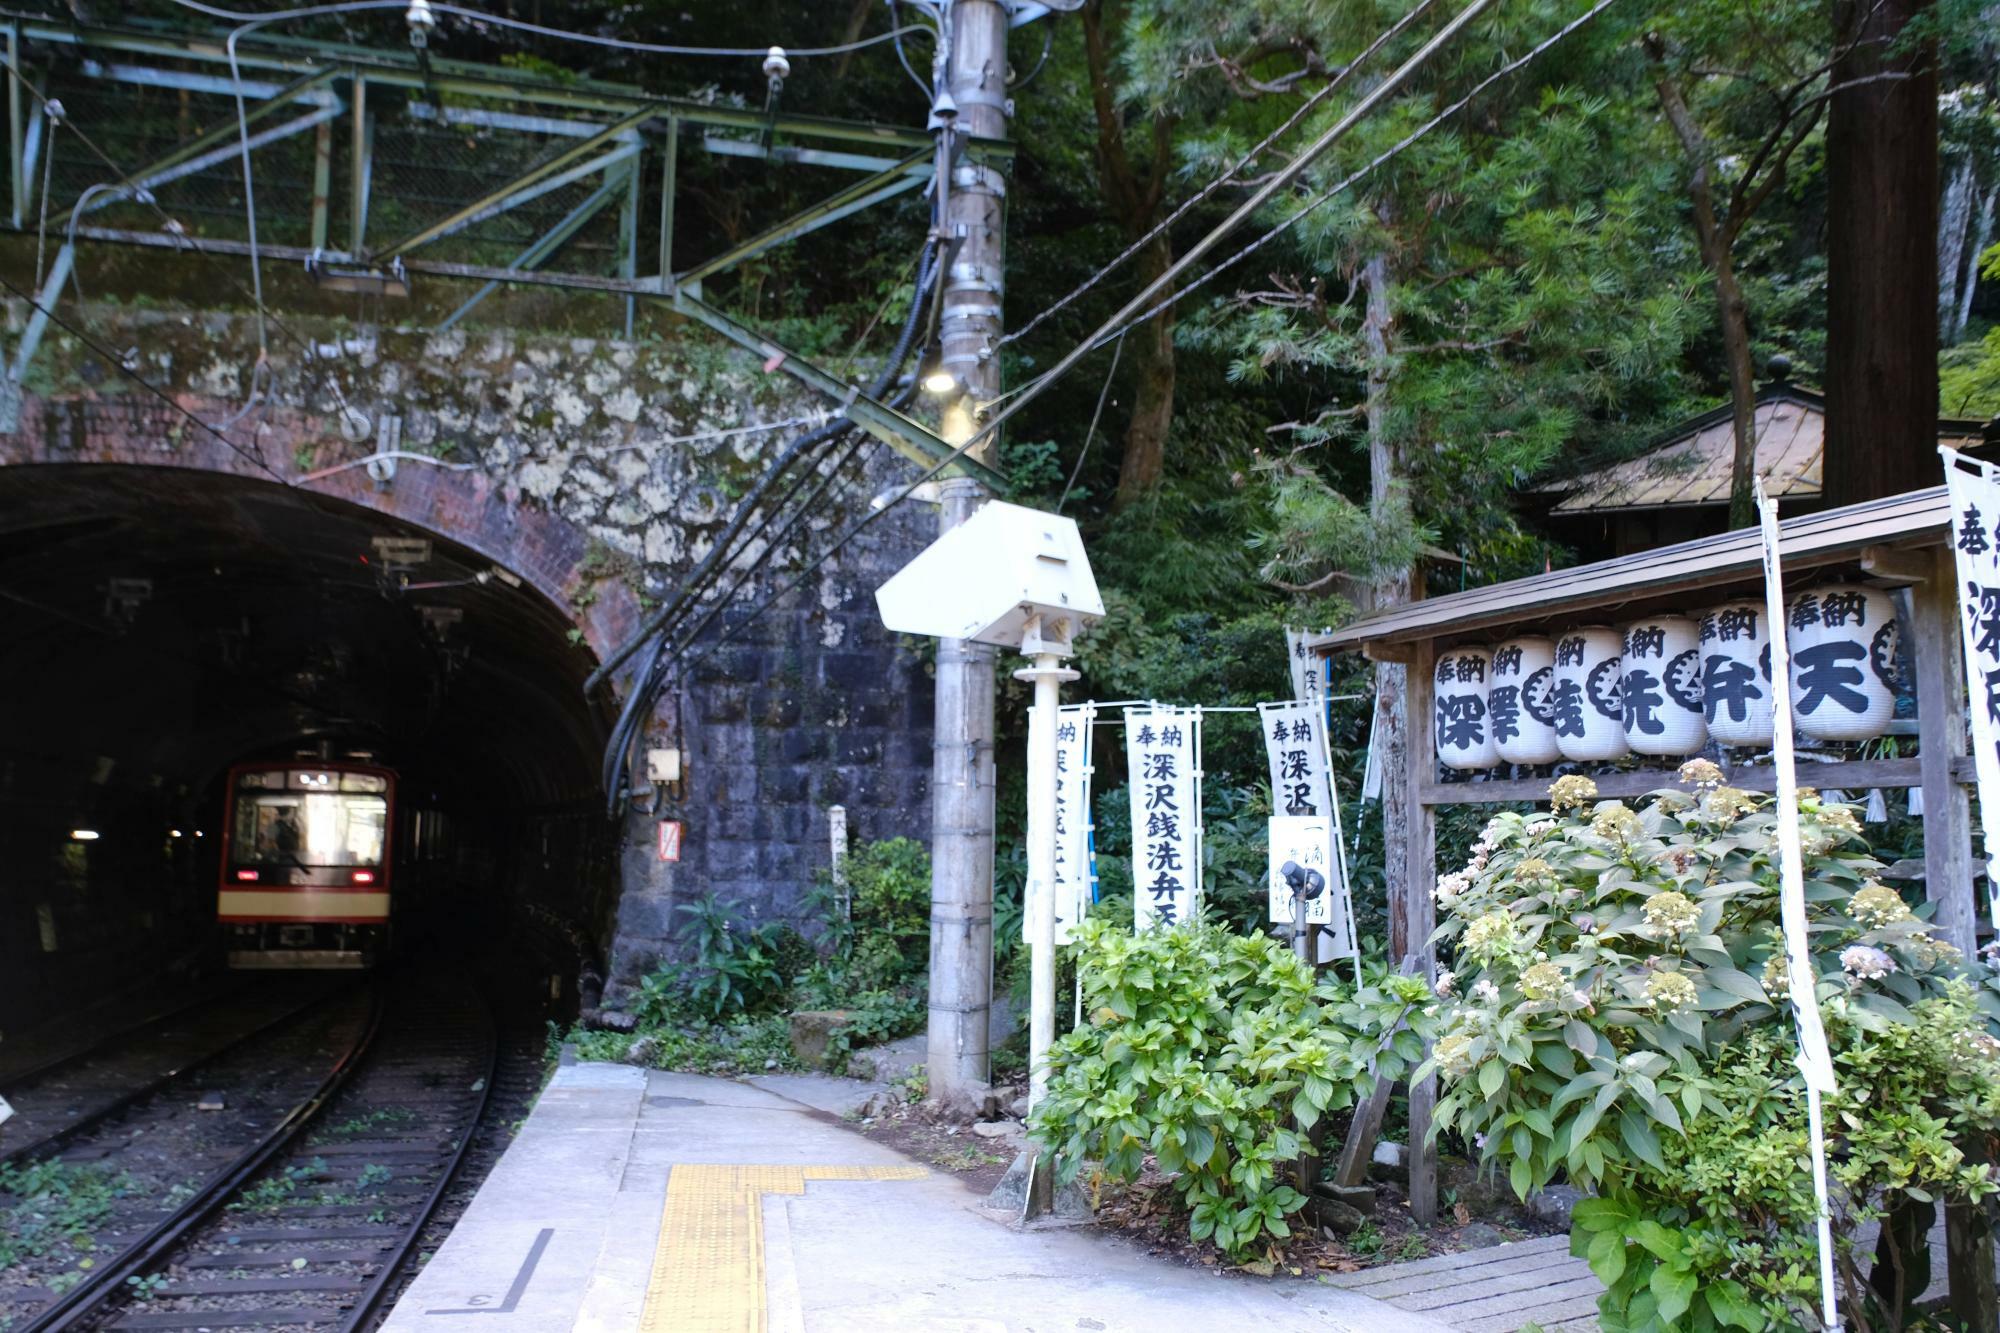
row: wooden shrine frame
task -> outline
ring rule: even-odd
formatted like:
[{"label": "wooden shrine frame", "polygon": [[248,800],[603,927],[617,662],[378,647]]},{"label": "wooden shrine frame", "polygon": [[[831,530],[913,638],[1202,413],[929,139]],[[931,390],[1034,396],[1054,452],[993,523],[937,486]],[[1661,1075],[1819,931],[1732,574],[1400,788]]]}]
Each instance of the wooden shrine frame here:
[{"label": "wooden shrine frame", "polygon": [[[1545,800],[1551,778],[1452,783],[1439,780],[1431,719],[1436,655],[1453,647],[1673,611],[1684,614],[1738,595],[1762,601],[1763,581],[1761,533],[1754,527],[1621,558],[1388,608],[1308,641],[1321,657],[1358,649],[1373,661],[1406,665],[1408,811],[1402,892],[1389,905],[1392,940],[1405,941],[1419,972],[1434,979],[1437,958],[1427,943],[1435,928],[1436,812],[1439,807]],[[1966,690],[1949,503],[1943,486],[1791,519],[1781,525],[1781,558],[1788,591],[1806,586],[1807,576],[1848,574],[1879,587],[1909,589],[1912,659],[1918,707],[1918,757],[1808,764],[1803,771],[1811,785],[1832,788],[1921,788],[1925,831],[1922,877],[1942,935],[1972,958],[1977,922],[1968,787],[1975,779],[1966,748]],[[1948,1258],[1953,1310],[1975,1327],[1992,1328],[1996,1306],[1992,1240],[1981,1208],[1947,1209]],[[1410,1087],[1410,1207],[1416,1220],[1429,1224],[1437,1217],[1436,1153],[1429,1139],[1437,1092],[1435,1073]],[[1601,797],[1629,797],[1677,783],[1673,766],[1625,770],[1595,777]],[[1772,767],[1726,765],[1726,782],[1756,792],[1774,789]],[[1373,1127],[1357,1122],[1355,1138],[1373,1137]],[[1363,1162],[1373,1143],[1349,1153]]]}]

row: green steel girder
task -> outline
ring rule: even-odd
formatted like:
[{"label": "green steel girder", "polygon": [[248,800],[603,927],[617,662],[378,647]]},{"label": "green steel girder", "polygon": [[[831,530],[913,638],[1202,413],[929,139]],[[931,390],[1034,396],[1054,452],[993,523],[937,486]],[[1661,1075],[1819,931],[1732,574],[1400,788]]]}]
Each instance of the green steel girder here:
[{"label": "green steel girder", "polygon": [[[179,146],[168,154],[128,173],[120,183],[121,190],[129,191],[133,187],[155,181],[174,168],[199,157],[206,152],[238,140],[239,126],[233,120]],[[247,126],[253,128],[300,98],[324,89],[340,76],[340,70],[322,68],[308,72],[244,113]],[[49,226],[58,228],[66,226],[73,210],[67,208],[51,218]],[[297,128],[309,128],[311,124],[301,123]]]},{"label": "green steel girder", "polygon": [[928,148],[853,183],[753,237],[675,277],[676,285],[693,284],[892,196],[921,185],[931,176],[934,153]]},{"label": "green steel girder", "polygon": [[[561,107],[577,112],[620,115],[646,108],[660,115],[673,114],[692,124],[763,133],[768,127],[785,136],[874,145],[908,153],[932,144],[928,133],[908,127],[787,113],[768,118],[761,111],[651,95],[635,87],[587,79],[561,84],[473,63],[431,57],[432,75],[428,83],[415,55],[256,32],[236,43],[239,68],[308,76],[333,62],[382,85],[524,104]],[[195,33],[133,22],[122,28],[82,24],[0,9],[0,21],[17,30],[20,41],[89,49],[92,53],[119,52],[227,65],[223,33]],[[1003,162],[1012,158],[1014,146],[1006,140],[972,139],[967,152],[981,161]]]},{"label": "green steel girder", "polygon": [[[751,329],[682,289],[668,295],[673,307],[813,389],[837,401],[843,415],[920,467],[931,468],[952,455],[954,447],[916,420],[868,396],[815,363]],[[955,459],[945,471],[975,475],[990,488],[1004,488],[1004,477],[967,453]]]},{"label": "green steel girder", "polygon": [[[577,140],[560,152],[484,196],[380,252],[377,258],[392,259],[488,216],[503,212],[538,193],[535,186],[560,177],[566,169],[588,158],[593,152],[627,135],[655,114],[651,109],[638,111],[610,124],[588,138]],[[608,166],[612,155],[620,158],[638,150],[635,144],[621,157],[616,150],[595,166]],[[593,164],[578,169],[588,175]]]},{"label": "green steel girder", "polygon": [[[619,199],[628,186],[622,180],[608,180],[554,226],[515,257],[509,268],[523,272],[538,268],[557,252],[570,238],[608,205]],[[448,330],[503,284],[501,279],[491,279],[437,326],[439,332]]]}]

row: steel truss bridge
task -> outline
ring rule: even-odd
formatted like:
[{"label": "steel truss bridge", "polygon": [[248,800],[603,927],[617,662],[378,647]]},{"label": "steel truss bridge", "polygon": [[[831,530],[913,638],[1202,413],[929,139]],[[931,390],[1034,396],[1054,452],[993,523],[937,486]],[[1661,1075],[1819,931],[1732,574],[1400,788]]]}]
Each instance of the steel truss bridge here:
[{"label": "steel truss bridge", "polygon": [[[931,429],[705,300],[702,285],[765,253],[912,190],[932,188],[942,154],[950,155],[948,182],[1005,170],[1012,145],[952,135],[946,148],[924,130],[654,95],[636,87],[449,60],[423,50],[367,48],[257,31],[239,37],[232,71],[227,32],[132,24],[113,27],[0,10],[7,80],[8,226],[37,236],[53,255],[0,387],[0,427],[11,428],[23,380],[83,241],[302,264],[326,287],[393,295],[428,277],[477,285],[439,327],[453,325],[503,285],[523,284],[624,297],[627,334],[638,302],[661,302],[826,396],[855,424],[926,468],[953,452]],[[689,153],[850,174],[852,179],[816,202],[698,262],[676,268],[675,223],[681,165]],[[950,466],[995,479],[967,455]]]}]

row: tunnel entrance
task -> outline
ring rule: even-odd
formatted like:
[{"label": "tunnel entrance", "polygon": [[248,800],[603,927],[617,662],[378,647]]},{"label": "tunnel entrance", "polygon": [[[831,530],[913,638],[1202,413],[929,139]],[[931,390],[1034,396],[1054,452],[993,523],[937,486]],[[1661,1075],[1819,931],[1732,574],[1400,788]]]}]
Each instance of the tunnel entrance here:
[{"label": "tunnel entrance", "polygon": [[405,791],[451,813],[455,839],[443,885],[421,909],[421,928],[478,949],[503,942],[567,986],[593,967],[618,905],[618,850],[596,774],[608,720],[581,690],[594,661],[566,613],[526,581],[448,537],[346,500],[224,473],[115,464],[51,464],[0,468],[0,691],[9,715],[0,732],[0,998],[6,1032],[22,1032],[119,987],[220,965],[215,882],[224,777],[231,763],[312,753],[365,753],[399,773]]}]

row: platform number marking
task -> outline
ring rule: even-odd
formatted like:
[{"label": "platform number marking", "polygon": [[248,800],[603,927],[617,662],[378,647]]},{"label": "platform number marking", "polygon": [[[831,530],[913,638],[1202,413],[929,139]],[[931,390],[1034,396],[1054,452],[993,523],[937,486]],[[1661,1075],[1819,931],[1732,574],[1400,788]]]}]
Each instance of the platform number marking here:
[{"label": "platform number marking", "polygon": [[658,826],[658,856],[662,862],[678,862],[681,856],[683,824],[676,820],[660,820]]},{"label": "platform number marking", "polygon": [[535,1271],[555,1232],[553,1228],[545,1228],[540,1230],[526,1257],[501,1301],[498,1305],[492,1304],[492,1295],[476,1294],[469,1297],[465,1307],[428,1309],[425,1315],[510,1314],[514,1312],[526,1291]]}]

